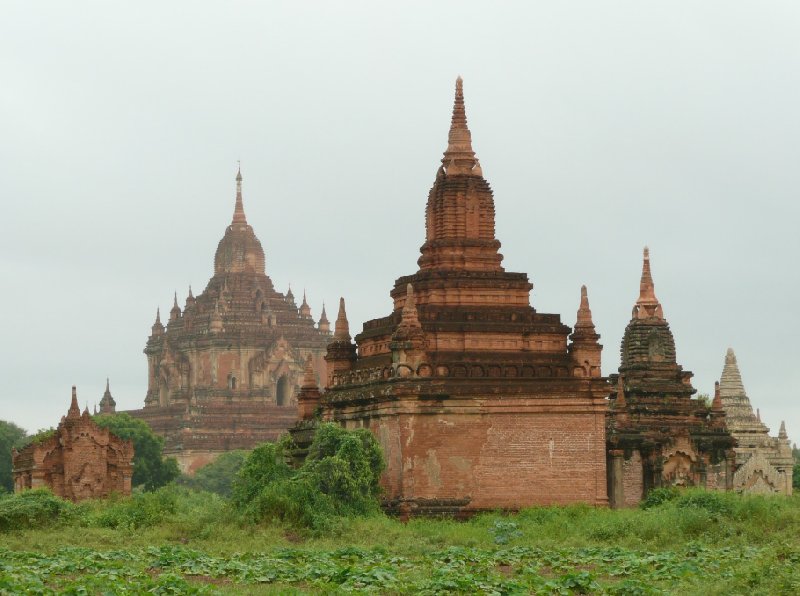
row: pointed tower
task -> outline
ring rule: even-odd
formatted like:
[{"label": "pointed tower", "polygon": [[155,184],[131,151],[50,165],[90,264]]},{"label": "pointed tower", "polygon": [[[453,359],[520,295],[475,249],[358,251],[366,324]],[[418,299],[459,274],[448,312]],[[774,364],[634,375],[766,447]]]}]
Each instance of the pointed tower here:
[{"label": "pointed tower", "polygon": [[114,414],[116,404],[110,392],[109,380],[107,377],[107,381],[105,391],[100,401],[100,414]]},{"label": "pointed tower", "polygon": [[[744,388],[736,356],[732,348],[727,348],[724,365],[719,385],[723,409],[726,413],[726,424],[734,433],[740,441],[758,443],[762,437],[768,436],[768,429],[755,414],[751,403]],[[744,434],[751,434],[755,435],[752,440],[745,439]]]},{"label": "pointed tower", "polygon": [[321,315],[320,320],[319,318],[318,328],[321,333],[328,334],[330,333],[330,323],[327,317],[325,308],[325,304],[323,303]]},{"label": "pointed tower", "polygon": [[157,308],[157,315],[154,323],[151,329],[151,337],[156,337],[161,336],[164,332],[164,327],[160,319],[160,308]]},{"label": "pointed tower", "polygon": [[[746,492],[777,492],[791,495],[791,480],[793,460],[788,440],[779,434],[777,439],[770,437],[768,427],[762,423],[759,410],[754,411],[750,399],[746,394],[736,356],[732,348],[728,348],[719,385],[720,401],[726,415],[725,422],[738,443],[735,448],[737,469],[734,479],[734,489]],[[785,427],[781,427],[785,435]]]},{"label": "pointed tower", "polygon": [[418,262],[421,271],[445,270],[478,271],[502,271],[501,262],[503,256],[499,253],[500,243],[495,237],[495,212],[493,194],[488,182],[483,178],[482,171],[472,148],[471,134],[467,125],[462,78],[456,80],[456,90],[447,147],[428,198],[426,210],[426,241],[421,248],[421,256]]},{"label": "pointed tower", "polygon": [[[645,247],[640,281],[639,296],[635,303],[621,343],[621,361],[618,374],[610,376],[611,382],[618,385],[615,405],[609,412],[607,423],[607,440],[609,454],[623,453],[628,467],[617,465],[609,469],[609,486],[614,488],[611,497],[612,507],[634,506],[653,488],[674,485],[724,489],[731,489],[733,478],[735,441],[721,421],[722,412],[714,410],[702,401],[689,398],[696,392],[691,383],[692,374],[677,363],[675,341],[654,290],[649,251]],[[625,408],[619,408],[621,397],[625,400]]]},{"label": "pointed tower", "polygon": [[[608,384],[600,375],[598,345],[590,325],[579,328],[574,349],[585,348],[585,358],[598,365],[586,377],[567,348],[571,329],[555,314],[538,313],[530,304],[531,285],[525,273],[505,272],[495,232],[495,200],[474,151],[466,116],[462,78],[457,79],[446,149],[427,198],[425,210],[425,235],[415,273],[397,278],[391,291],[393,306],[391,314],[363,323],[352,346],[342,307],[333,340],[328,349],[329,381],[322,399],[323,417],[351,428],[371,428],[384,448],[388,468],[382,484],[387,487],[387,497],[401,516],[420,511],[460,513],[500,507],[516,508],[545,503],[585,502],[607,506],[605,435]],[[530,436],[541,437],[541,453],[532,459],[509,457],[508,453],[530,453]],[[581,444],[580,454],[565,446],[573,442]],[[568,487],[560,478],[582,478]]]},{"label": "pointed tower", "polygon": [[177,291],[174,294],[174,303],[172,308],[170,312],[170,322],[177,321],[181,316],[181,310],[178,304],[177,297]]},{"label": "pointed tower", "polygon": [[299,310],[300,316],[304,318],[312,318],[311,311],[310,307],[307,301],[306,292],[304,289],[303,296],[303,300]]},{"label": "pointed tower", "polygon": [[81,414],[77,398],[76,386],[72,386],[71,400],[71,404],[67,414],[67,418],[80,418]]},{"label": "pointed tower", "polygon": [[580,304],[577,314],[577,320],[573,332],[570,337],[571,343],[568,350],[574,361],[575,374],[590,377],[601,377],[601,362],[602,346],[599,342],[600,335],[596,333],[588,300],[587,288],[584,284],[581,288]]},{"label": "pointed tower", "polygon": [[335,325],[335,329],[332,342],[328,344],[325,360],[328,364],[327,369],[327,387],[332,387],[335,383],[335,377],[339,374],[351,370],[356,359],[356,346],[352,343],[349,331],[349,325],[346,314],[344,297],[340,298],[339,309]]},{"label": "pointed tower", "polygon": [[317,372],[323,379],[327,377],[325,356],[331,335],[318,329],[306,299],[300,314],[292,296],[279,292],[266,272],[264,250],[245,214],[242,173],[239,169],[236,173],[233,216],[225,220],[224,236],[219,241],[214,255],[213,274],[203,289],[195,295],[191,285],[183,313],[177,306],[177,295],[166,330],[161,326],[159,313],[144,351],[147,357],[148,383],[143,409],[130,411],[131,415],[146,421],[165,441],[164,454],[176,457],[183,471],[190,473],[222,452],[234,449],[250,449],[264,442],[277,440],[296,420],[298,395],[306,356],[312,354]]},{"label": "pointed tower", "polygon": [[247,222],[243,208],[241,171],[239,170],[236,177],[236,197],[233,218],[218,246],[215,258],[215,274],[248,272],[265,274],[265,258],[263,249],[251,226]]}]

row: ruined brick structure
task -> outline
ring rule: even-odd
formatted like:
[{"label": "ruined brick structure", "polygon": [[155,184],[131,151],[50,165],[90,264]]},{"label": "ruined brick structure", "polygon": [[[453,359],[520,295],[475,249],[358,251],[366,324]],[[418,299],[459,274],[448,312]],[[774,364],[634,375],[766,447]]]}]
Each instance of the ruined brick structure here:
[{"label": "ruined brick structure", "polygon": [[213,276],[202,293],[195,298],[190,290],[183,310],[178,306],[177,295],[165,329],[158,313],[145,349],[148,363],[148,387],[144,408],[129,413],[146,421],[166,441],[164,454],[177,457],[183,471],[192,472],[226,450],[251,448],[262,442],[277,439],[297,418],[297,395],[307,357],[311,356],[315,370],[325,378],[325,350],[331,335],[324,308],[318,326],[314,321],[304,293],[303,302],[298,309],[290,289],[285,295],[275,290],[265,271],[265,256],[260,242],[245,217],[242,195],[242,177],[240,171],[236,178],[236,198],[233,218],[217,248]]},{"label": "ruined brick structure", "polygon": [[745,391],[733,349],[728,349],[720,382],[716,386],[716,399],[720,400],[726,415],[726,425],[738,443],[735,449],[737,467],[733,480],[734,490],[752,493],[779,493],[792,495],[792,473],[794,464],[791,447],[783,421],[777,438],[769,437],[769,430],[754,412],[750,400]]},{"label": "ruined brick structure", "polygon": [[[368,427],[381,443],[388,465],[383,481],[389,509],[404,515],[435,512],[464,514],[494,508],[514,509],[537,504],[585,502],[595,505],[607,504],[606,479],[605,424],[607,384],[600,374],[601,354],[584,287],[575,331],[561,322],[559,315],[539,313],[529,304],[531,285],[525,273],[507,273],[501,265],[500,243],[495,237],[493,194],[474,153],[466,120],[461,78],[458,82],[447,148],[429,194],[425,212],[426,235],[416,273],[397,279],[391,293],[395,308],[389,316],[366,322],[352,343],[342,300],[328,357],[327,389],[321,400],[323,418],[337,421],[349,428]],[[309,394],[306,417],[317,397]]]},{"label": "ruined brick structure", "polygon": [[98,427],[91,418],[87,407],[82,414],[78,405],[75,386],[73,388],[70,408],[53,435],[39,443],[31,443],[18,452],[14,451],[12,457],[15,493],[32,488],[47,487],[57,496],[76,501],[92,498],[106,497],[113,492],[125,495],[130,495],[133,469],[132,463],[134,452],[132,442],[118,438],[107,429]]},{"label": "ruined brick structure", "polygon": [[639,297],[622,339],[620,373],[610,376],[614,391],[608,416],[608,488],[611,507],[636,505],[651,488],[666,486],[699,486],[714,489],[731,489],[733,480],[735,441],[725,427],[725,415],[718,397],[709,408],[703,402],[691,398],[695,391],[691,384],[692,373],[683,370],[676,360],[675,341],[655,293],[648,252],[645,247]]}]

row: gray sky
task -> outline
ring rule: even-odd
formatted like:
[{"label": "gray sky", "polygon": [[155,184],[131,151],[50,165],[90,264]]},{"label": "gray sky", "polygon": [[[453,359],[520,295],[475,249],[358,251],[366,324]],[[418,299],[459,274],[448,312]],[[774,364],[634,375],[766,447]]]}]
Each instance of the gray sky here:
[{"label": "gray sky", "polygon": [[752,2],[317,2],[36,2],[7,0],[0,8],[0,310],[3,314],[0,417],[32,430],[56,424],[68,407],[70,386],[76,383],[81,404],[99,402],[107,375],[119,409],[141,407],[146,389],[146,361],[142,351],[158,306],[168,311],[175,289],[183,306],[189,283],[198,294],[212,275],[213,254],[233,211],[236,159],[242,159],[246,213],[266,251],[268,273],[280,291],[306,289],[316,319],[324,299],[334,317],[338,296],[345,295],[352,330],[392,309],[388,293],[396,277],[414,272],[424,234],[424,205],[446,143],[455,77],[463,75],[469,124],[485,176],[495,191],[497,229],[507,270],[527,272],[534,284],[531,303],[541,312],[556,312],[573,325],[582,283],[587,284],[595,322],[602,337],[604,375],[617,370],[620,339],[638,292],[642,246],[650,245],[656,291],[675,335],[680,364],[695,373],[695,388],[711,394],[728,346],[735,348],[747,391],[774,434],[784,417],[791,439],[800,440],[798,313],[800,84],[800,3]]}]

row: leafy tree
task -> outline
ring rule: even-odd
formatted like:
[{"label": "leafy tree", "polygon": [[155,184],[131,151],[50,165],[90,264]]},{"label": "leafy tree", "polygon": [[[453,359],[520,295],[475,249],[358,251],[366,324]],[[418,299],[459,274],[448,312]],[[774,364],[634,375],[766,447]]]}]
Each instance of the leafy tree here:
[{"label": "leafy tree", "polygon": [[305,462],[297,471],[287,464],[287,451],[293,447],[288,436],[276,444],[264,444],[255,449],[245,461],[234,483],[232,500],[238,509],[253,520],[276,519],[317,531],[326,530],[336,517],[368,514],[378,510],[380,490],[379,481],[385,465],[380,447],[372,434],[366,429],[348,431],[335,424],[324,423],[319,426]]},{"label": "leafy tree", "polygon": [[800,489],[800,450],[795,446],[792,450],[794,460],[793,475],[793,488]]},{"label": "leafy tree", "polygon": [[178,483],[197,490],[207,491],[226,497],[231,497],[233,482],[249,454],[249,451],[239,450],[223,453],[210,463],[198,469],[194,476],[181,476]]},{"label": "leafy tree", "polygon": [[94,420],[100,427],[107,428],[118,437],[132,440],[134,448],[134,469],[132,483],[135,486],[143,485],[145,490],[151,491],[163,486],[176,479],[180,474],[177,460],[173,458],[163,458],[162,453],[164,442],[162,438],[156,435],[144,421],[132,417],[126,413],[94,416]]},{"label": "leafy tree", "polygon": [[27,434],[26,431],[12,422],[4,421],[0,420],[0,493],[5,491],[12,492],[14,488],[12,470],[12,448],[20,446],[25,440]]}]

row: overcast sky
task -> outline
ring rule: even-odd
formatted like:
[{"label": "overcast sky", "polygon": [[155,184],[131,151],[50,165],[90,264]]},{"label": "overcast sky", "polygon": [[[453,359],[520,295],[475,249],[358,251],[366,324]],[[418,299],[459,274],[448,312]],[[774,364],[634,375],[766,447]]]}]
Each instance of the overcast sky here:
[{"label": "overcast sky", "polygon": [[642,247],[649,244],[656,291],[675,335],[679,363],[695,373],[694,386],[711,394],[729,345],[736,350],[747,393],[774,434],[785,417],[790,438],[800,441],[799,280],[800,3],[786,2],[349,2],[6,2],[0,6],[0,310],[2,316],[0,417],[32,430],[55,425],[68,408],[71,384],[77,385],[81,404],[99,402],[107,375],[119,409],[139,408],[145,398],[147,370],[143,349],[158,306],[168,312],[175,289],[183,307],[189,284],[200,293],[212,274],[214,250],[233,214],[236,162],[241,159],[246,213],[266,252],[268,273],[279,290],[306,291],[316,318],[324,301],[333,320],[339,295],[346,296],[351,329],[392,310],[388,293],[396,277],[414,272],[424,236],[424,205],[446,144],[455,77],[463,75],[469,125],[483,170],[495,193],[497,233],[507,270],[529,273],[533,306],[574,325],[581,284],[586,284],[603,351],[603,374],[616,372],[621,337],[638,294]]}]

